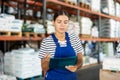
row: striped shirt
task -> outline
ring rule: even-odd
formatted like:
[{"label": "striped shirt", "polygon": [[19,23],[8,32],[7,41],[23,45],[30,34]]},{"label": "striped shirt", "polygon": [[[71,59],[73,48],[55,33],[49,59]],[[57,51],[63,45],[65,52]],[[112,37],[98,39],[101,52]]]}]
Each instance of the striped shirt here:
[{"label": "striped shirt", "polygon": [[[39,54],[39,58],[43,58],[45,55],[46,54],[51,54],[51,57],[53,57],[55,52],[56,46],[56,45],[51,35],[47,37],[42,40]],[[84,51],[82,46],[81,43],[80,39],[77,35],[73,34],[69,34],[70,41],[71,45],[75,51],[76,55],[78,53],[83,53],[83,51]]]}]

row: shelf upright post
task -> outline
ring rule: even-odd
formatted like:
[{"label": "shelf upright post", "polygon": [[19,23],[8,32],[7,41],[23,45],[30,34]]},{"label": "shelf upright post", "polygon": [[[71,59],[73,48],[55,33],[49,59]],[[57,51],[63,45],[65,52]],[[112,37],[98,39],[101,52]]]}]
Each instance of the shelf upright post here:
[{"label": "shelf upright post", "polygon": [[[98,55],[97,62],[100,63],[100,56],[101,48],[100,50],[101,46],[101,42],[98,42]],[[101,28],[100,30],[101,26],[101,16],[99,16],[98,25],[99,23],[98,27],[99,35],[100,38],[100,34],[101,30],[100,32]]]},{"label": "shelf upright post", "polygon": [[[26,9],[27,1],[28,0],[24,0],[24,23],[26,26],[26,11],[27,7]],[[26,47],[25,44],[26,46],[26,41],[22,41],[23,46]]]},{"label": "shelf upright post", "polygon": [[5,9],[5,8],[4,4],[5,0],[2,0],[1,9],[1,13],[4,13]]},{"label": "shelf upright post", "polygon": [[[114,52],[114,56],[116,52],[116,47],[118,43],[115,41],[113,41]],[[117,0],[114,0],[115,10],[116,8],[115,13],[116,17],[117,15],[117,7],[116,9],[117,5],[116,2],[117,4]],[[119,36],[115,35],[116,38]]]},{"label": "shelf upright post", "polygon": [[38,50],[40,47],[40,41],[42,40],[38,40],[37,42],[38,46],[37,44]]},{"label": "shelf upright post", "polygon": [[24,24],[26,24],[26,10],[27,0],[24,0]]},{"label": "shelf upright post", "polygon": [[4,44],[4,54],[7,50],[6,48],[7,46],[6,47],[7,42],[5,39]]},{"label": "shelf upright post", "polygon": [[[47,0],[43,0],[42,4],[43,3],[42,9],[43,7],[42,15],[43,21],[43,25],[45,28],[46,31],[46,4]],[[47,31],[46,32],[47,34]]]},{"label": "shelf upright post", "polygon": [[17,18],[20,19],[21,17],[21,15],[20,4],[18,0],[17,5]]},{"label": "shelf upright post", "polygon": [[[77,9],[77,20],[79,23],[80,17],[80,10]],[[80,6],[80,2],[81,1],[77,0],[77,6]]]},{"label": "shelf upright post", "polygon": [[[4,13],[5,10],[4,3],[5,0],[1,0],[2,4],[1,2],[1,13]],[[4,47],[3,52],[6,52],[6,41],[3,41],[3,47],[4,45],[3,49]]]}]

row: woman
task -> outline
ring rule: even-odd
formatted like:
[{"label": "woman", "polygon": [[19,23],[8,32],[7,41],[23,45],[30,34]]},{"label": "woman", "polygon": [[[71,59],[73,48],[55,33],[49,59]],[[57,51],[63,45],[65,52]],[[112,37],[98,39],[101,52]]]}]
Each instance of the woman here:
[{"label": "woman", "polygon": [[[82,65],[82,54],[83,50],[80,39],[79,38],[79,37],[74,34],[70,34],[66,32],[68,27],[69,19],[67,12],[66,12],[62,10],[61,11],[57,11],[54,16],[53,20],[53,24],[55,27],[55,33],[54,33],[46,38],[44,39],[43,40],[41,44],[39,57],[43,60],[41,60],[42,65],[42,69],[44,74],[45,80],[76,80],[76,73],[75,73],[77,69],[79,69]],[[62,58],[71,57],[73,56],[77,56],[77,61],[75,65],[69,65],[65,66],[65,69],[56,68],[54,69],[49,68],[50,57],[51,58]]]}]

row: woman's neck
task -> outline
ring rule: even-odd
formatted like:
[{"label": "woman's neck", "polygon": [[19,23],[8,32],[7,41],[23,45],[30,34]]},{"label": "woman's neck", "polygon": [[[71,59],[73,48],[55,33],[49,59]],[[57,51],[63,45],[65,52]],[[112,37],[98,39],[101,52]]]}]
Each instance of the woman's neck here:
[{"label": "woman's neck", "polygon": [[65,33],[55,33],[56,38],[60,41],[65,41]]}]

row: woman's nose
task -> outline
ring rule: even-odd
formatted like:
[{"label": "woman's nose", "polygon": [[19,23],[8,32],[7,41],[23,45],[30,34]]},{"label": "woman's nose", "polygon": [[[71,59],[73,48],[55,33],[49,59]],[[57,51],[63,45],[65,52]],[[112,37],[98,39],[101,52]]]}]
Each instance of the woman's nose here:
[{"label": "woman's nose", "polygon": [[61,24],[61,26],[64,26],[65,25],[63,21]]}]

